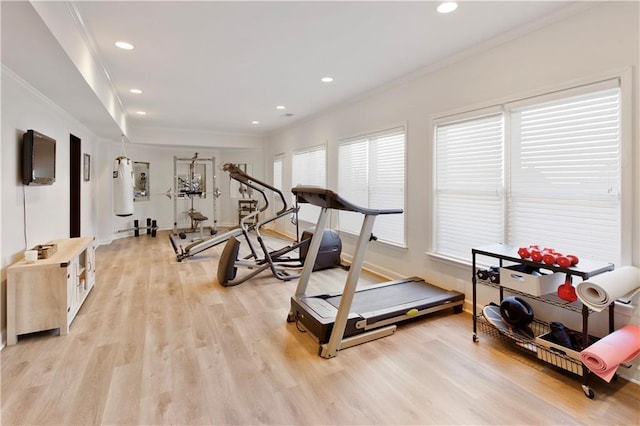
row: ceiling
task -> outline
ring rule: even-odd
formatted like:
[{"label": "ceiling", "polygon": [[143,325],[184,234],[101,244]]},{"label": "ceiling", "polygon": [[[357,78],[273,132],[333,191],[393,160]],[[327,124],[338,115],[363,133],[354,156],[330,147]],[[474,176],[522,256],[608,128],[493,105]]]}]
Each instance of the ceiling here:
[{"label": "ceiling", "polygon": [[[359,97],[502,35],[547,18],[571,6],[575,2],[535,1],[464,1],[453,13],[445,15],[435,12],[438,2],[320,1],[285,2],[151,1],[82,1],[65,3],[79,18],[81,30],[97,61],[108,74],[112,91],[126,113],[128,127],[164,128],[226,133],[264,135]],[[5,65],[101,136],[113,135],[114,124],[78,71],[34,10],[27,4],[7,6],[3,0],[2,19],[2,60]],[[114,46],[115,41],[127,41],[136,47],[132,50],[122,50]],[[320,79],[326,76],[334,77],[333,83],[322,83]],[[142,95],[129,93],[132,88],[142,89]],[[48,65],[34,66],[35,60]],[[146,111],[141,117],[136,111]]]}]

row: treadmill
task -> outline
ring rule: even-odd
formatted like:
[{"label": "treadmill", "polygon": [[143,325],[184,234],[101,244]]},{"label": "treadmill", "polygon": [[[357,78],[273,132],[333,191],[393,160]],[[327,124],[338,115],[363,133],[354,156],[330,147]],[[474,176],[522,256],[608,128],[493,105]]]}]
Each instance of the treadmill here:
[{"label": "treadmill", "polygon": [[[339,350],[393,334],[397,323],[441,310],[453,308],[454,313],[461,313],[465,294],[455,291],[448,291],[427,283],[423,279],[415,277],[388,282],[356,290],[368,243],[374,238],[372,231],[376,216],[384,214],[401,214],[403,209],[392,209],[382,210],[365,208],[354,205],[329,189],[309,186],[297,186],[291,190],[299,203],[308,203],[321,207],[321,212],[309,248],[295,294],[291,299],[291,308],[287,318],[287,322],[295,322],[297,326],[313,335],[320,345],[319,355],[325,358],[336,357]],[[350,268],[342,293],[307,296],[306,292],[330,209],[350,211],[365,215]]]}]

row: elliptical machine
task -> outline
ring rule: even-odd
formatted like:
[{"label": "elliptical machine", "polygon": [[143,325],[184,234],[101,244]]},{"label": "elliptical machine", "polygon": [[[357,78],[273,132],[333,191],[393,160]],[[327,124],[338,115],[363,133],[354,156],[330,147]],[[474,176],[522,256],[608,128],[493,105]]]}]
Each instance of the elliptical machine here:
[{"label": "elliptical machine", "polygon": [[[229,236],[218,263],[217,279],[222,286],[234,286],[242,283],[254,277],[264,271],[269,270],[277,278],[283,281],[287,281],[298,278],[304,265],[307,249],[313,234],[305,231],[302,240],[274,251],[269,251],[259,230],[265,225],[291,213],[297,214],[298,206],[289,207],[286,197],[279,189],[258,180],[248,175],[238,167],[229,163],[224,165],[223,169],[228,172],[231,178],[252,189],[261,195],[263,205],[258,209],[242,218],[240,222],[241,234]],[[319,262],[314,270],[323,269],[339,265],[342,245],[339,236],[333,231],[326,231],[322,241],[326,241],[324,249],[326,255],[323,261]],[[269,208],[269,199],[265,190],[270,190],[278,196],[284,206],[275,215],[262,221],[256,219]],[[250,253],[242,258],[238,258],[241,244],[237,237],[242,235],[248,245]],[[255,239],[259,243],[260,255],[251,237],[251,233],[255,233]],[[237,276],[238,270],[242,268],[252,271],[241,276]],[[299,254],[294,253],[297,249]]]}]

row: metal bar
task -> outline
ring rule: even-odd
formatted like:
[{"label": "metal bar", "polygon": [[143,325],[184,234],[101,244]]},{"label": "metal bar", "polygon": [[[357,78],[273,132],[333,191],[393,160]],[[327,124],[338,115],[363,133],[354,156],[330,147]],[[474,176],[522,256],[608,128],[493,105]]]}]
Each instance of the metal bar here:
[{"label": "metal bar", "polygon": [[211,157],[212,169],[212,190],[213,194],[212,198],[213,220],[213,224],[212,229],[214,233],[217,233],[217,201],[218,196],[216,195],[217,191],[217,186],[216,178],[217,180],[216,171],[216,157]]},{"label": "metal bar", "polygon": [[[583,343],[583,347],[586,348],[589,344],[588,322],[589,316],[589,310],[587,306],[583,304],[582,311],[582,321]],[[582,369],[583,373],[582,375],[583,381],[583,388],[588,385],[588,369],[584,365]]]},{"label": "metal bar", "polygon": [[615,302],[612,302],[609,306],[609,333],[612,333],[614,330],[614,314]]},{"label": "metal bar", "polygon": [[177,234],[177,206],[178,181],[177,170],[177,164],[178,158],[174,155],[173,177],[174,195],[173,199],[173,203],[174,215],[173,214],[174,221],[173,234]]},{"label": "metal bar", "polygon": [[[326,358],[335,357],[342,341],[348,317],[350,313],[352,303],[368,244],[370,240],[372,231],[376,216],[374,215],[365,215],[356,247],[353,260],[347,278],[338,309],[335,321],[329,341],[322,356]],[[312,242],[320,235],[315,234]],[[313,261],[315,264],[315,255]],[[305,268],[307,266],[305,261]]]},{"label": "metal bar", "polygon": [[[374,340],[388,336],[394,333],[397,327],[394,325],[380,328],[343,339],[340,339],[337,350],[341,350]],[[330,343],[321,345],[320,350],[320,355],[324,358],[329,358],[336,355],[332,355],[329,349]]]},{"label": "metal bar", "polygon": [[473,336],[475,341],[477,334],[477,287],[476,264],[476,254],[475,250],[472,250],[472,301],[473,319],[472,317],[473,323]]},{"label": "metal bar", "polygon": [[[247,174],[234,164],[230,163],[223,164],[223,170],[229,173],[230,177],[244,184],[256,189],[251,183],[259,185],[274,192],[278,194],[283,204],[283,208],[277,213],[279,214],[289,209],[287,200],[281,190],[269,184],[259,180]],[[268,206],[268,200],[267,203]]]},{"label": "metal bar", "polygon": [[328,216],[328,208],[321,208],[321,210],[307,254],[304,264],[303,271],[301,275],[296,289],[295,296],[301,296],[305,295],[311,274],[313,270],[322,239]]},{"label": "metal bar", "polygon": [[218,235],[213,238],[195,242],[185,247],[182,257],[178,259],[189,257],[198,253],[205,250],[227,241],[230,237],[234,237],[238,236],[242,234],[242,229],[237,228]]}]

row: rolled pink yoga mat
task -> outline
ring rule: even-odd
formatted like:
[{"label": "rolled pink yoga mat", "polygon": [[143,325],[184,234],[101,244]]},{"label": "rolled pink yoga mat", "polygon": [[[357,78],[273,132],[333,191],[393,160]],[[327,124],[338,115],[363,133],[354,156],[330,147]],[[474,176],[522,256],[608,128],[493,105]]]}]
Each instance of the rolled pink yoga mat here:
[{"label": "rolled pink yoga mat", "polygon": [[630,361],[640,354],[640,327],[633,325],[626,325],[604,337],[585,349],[580,353],[583,364],[591,371],[609,383],[617,371],[619,364]]}]

